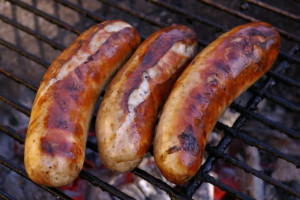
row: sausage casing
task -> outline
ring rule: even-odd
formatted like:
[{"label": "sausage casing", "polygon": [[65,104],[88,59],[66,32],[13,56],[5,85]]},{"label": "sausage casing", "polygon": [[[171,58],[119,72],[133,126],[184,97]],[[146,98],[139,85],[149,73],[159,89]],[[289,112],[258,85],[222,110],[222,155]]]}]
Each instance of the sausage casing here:
[{"label": "sausage casing", "polygon": [[270,69],[278,54],[280,46],[280,36],[277,31],[268,24],[261,22],[257,22],[239,26],[224,34],[208,46],[200,53],[195,58],[189,65],[176,82],[164,106],[157,128],[154,143],[154,155],[156,163],[164,176],[173,183],[180,184],[190,179],[200,168],[207,139],[221,113],[235,98],[249,87],[263,75],[266,71]]},{"label": "sausage casing", "polygon": [[85,149],[89,124],[98,96],[112,76],[116,71],[135,49],[140,42],[140,38],[135,29],[125,22],[118,20],[111,20],[96,25],[90,28],[82,34],[65,50],[55,59],[45,74],[38,90],[33,106],[25,142],[25,156],[24,161],[26,170],[30,178],[35,182],[42,185],[56,187],[67,184],[76,178],[81,170],[83,165],[85,154]]},{"label": "sausage casing", "polygon": [[158,110],[169,92],[171,87],[175,80],[195,54],[197,45],[197,41],[196,34],[190,28],[180,25],[173,25],[155,32],[144,41],[126,64],[119,71],[110,84],[100,106],[97,117],[96,124],[96,131],[98,142],[98,148],[102,162],[110,169],[114,171],[121,172],[129,171],[138,165],[151,145],[156,118]]}]

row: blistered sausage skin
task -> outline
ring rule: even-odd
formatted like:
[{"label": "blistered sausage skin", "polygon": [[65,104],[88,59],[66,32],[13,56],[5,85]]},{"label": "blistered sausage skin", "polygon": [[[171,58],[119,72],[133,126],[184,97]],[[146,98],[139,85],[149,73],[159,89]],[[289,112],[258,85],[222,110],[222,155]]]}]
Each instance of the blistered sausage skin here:
[{"label": "blistered sausage skin", "polygon": [[226,107],[240,94],[244,91],[260,78],[264,73],[270,69],[278,54],[280,46],[280,36],[277,31],[268,24],[261,22],[257,22],[239,26],[222,35],[196,56],[176,82],[164,106],[157,128],[154,143],[154,155],[156,163],[164,176],[173,183],[180,184],[190,179],[199,170],[202,160],[205,146],[208,138],[217,120]]},{"label": "blistered sausage skin", "polygon": [[56,187],[67,184],[74,180],[78,175],[82,168],[84,160],[87,135],[89,124],[95,104],[100,93],[116,71],[135,49],[140,42],[140,38],[135,29],[125,22],[118,20],[111,20],[96,25],[90,28],[82,34],[65,50],[57,57],[47,71],[42,80],[33,105],[28,129],[25,142],[25,156],[24,161],[26,170],[30,178],[36,183],[47,186]]},{"label": "blistered sausage skin", "polygon": [[98,148],[102,162],[111,170],[119,172],[123,172],[131,170],[138,165],[149,148],[152,142],[153,133],[158,110],[166,97],[173,83],[195,54],[197,45],[197,41],[196,34],[190,28],[180,25],[173,25],[153,33],[144,41],[130,59],[121,69],[114,78],[110,84],[101,104],[98,113],[96,123],[96,131],[98,142]]}]

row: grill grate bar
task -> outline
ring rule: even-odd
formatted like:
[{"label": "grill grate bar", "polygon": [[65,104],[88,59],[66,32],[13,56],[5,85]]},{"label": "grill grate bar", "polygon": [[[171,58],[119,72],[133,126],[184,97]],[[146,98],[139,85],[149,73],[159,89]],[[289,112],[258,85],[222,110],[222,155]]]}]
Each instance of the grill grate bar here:
[{"label": "grill grate bar", "polygon": [[160,0],[147,0],[150,2],[157,5],[165,8],[173,12],[175,12],[179,14],[181,14],[191,19],[193,19],[203,23],[217,30],[223,31],[224,32],[229,30],[228,28],[206,18],[205,18],[193,13],[181,8],[166,2],[164,2]]},{"label": "grill grate bar", "polygon": [[300,64],[300,59],[296,57],[290,55],[284,52],[280,51],[279,54],[279,56],[287,60],[295,63]]},{"label": "grill grate bar", "polygon": [[244,170],[245,172],[250,173],[263,180],[279,188],[287,191],[291,194],[295,196],[300,198],[300,193],[296,190],[286,185],[281,183],[281,182],[274,179],[269,176],[265,175],[264,173],[252,168],[243,162],[238,160],[231,157],[227,154],[216,150],[212,147],[209,145],[207,145],[206,150],[217,157],[222,159],[231,164],[239,168]]},{"label": "grill grate bar", "polygon": [[284,153],[270,146],[259,140],[252,137],[245,133],[231,128],[217,121],[216,128],[222,130],[231,136],[238,138],[244,142],[249,145],[254,146],[269,153],[270,153],[275,156],[285,160],[293,164],[297,167],[299,168],[300,166],[300,161],[287,154]]},{"label": "grill grate bar", "polygon": [[106,17],[100,16],[98,15],[100,14],[95,13],[83,8],[84,7],[78,6],[78,5],[68,1],[64,0],[54,0],[57,2],[71,9],[76,11],[77,12],[82,14],[94,20],[100,22],[102,22],[108,19],[104,18]]},{"label": "grill grate bar", "polygon": [[0,67],[0,73],[13,80],[16,82],[25,86],[31,90],[35,92],[37,92],[38,89],[39,88],[32,83],[28,83],[30,82],[23,80],[22,78],[16,77],[18,76],[14,74],[5,70],[4,68]]},{"label": "grill grate bar", "polygon": [[[71,2],[64,0],[54,0],[57,2],[63,5],[64,6],[74,10],[79,13],[88,17],[98,22],[102,22],[106,20],[109,20],[102,16],[98,16],[100,15],[96,13],[83,8],[80,6]],[[140,33],[139,34],[142,40],[145,40],[147,36],[144,35]]]},{"label": "grill grate bar", "polygon": [[[18,165],[7,159],[1,155],[0,156],[0,164],[1,164],[6,167],[15,172],[24,177],[32,182],[28,177],[24,169],[18,166]],[[40,184],[36,184],[33,182],[34,184],[50,193],[56,197],[59,197],[60,199],[71,200],[71,198],[67,196],[63,193],[55,188],[51,188],[39,185]]]},{"label": "grill grate bar", "polygon": [[293,104],[295,103],[290,102],[284,98],[283,98],[279,96],[277,96],[268,92],[265,94],[266,98],[267,98],[276,103],[283,106],[288,109],[292,110],[293,111],[300,112],[300,106]]},{"label": "grill grate bar", "polygon": [[[186,192],[186,194],[190,197],[194,194],[196,190],[200,187],[203,182],[201,178],[201,174],[203,177],[203,174],[207,173],[211,170],[212,166],[216,159],[216,157],[214,156],[209,156],[206,161],[200,168],[196,174],[191,180],[188,185]],[[228,135],[225,135],[221,140],[217,146],[217,150],[223,152],[227,147],[232,140],[232,136]],[[253,96],[248,102],[245,109],[248,110],[253,110],[262,100],[263,99],[259,96]],[[232,129],[237,129],[237,130],[241,128],[247,118],[247,115],[243,114],[241,114],[235,122],[232,127]],[[268,77],[264,82],[263,86],[261,90],[262,94],[266,92],[269,88],[273,86],[271,83],[273,82],[272,78]],[[283,61],[275,68],[275,72],[280,72],[287,67],[286,65],[286,61]],[[296,45],[291,48],[289,54],[292,55],[298,50],[297,45]],[[217,121],[217,125],[219,124]]]},{"label": "grill grate bar", "polygon": [[35,55],[25,51],[25,50],[20,48],[13,44],[4,40],[1,37],[0,39],[0,44],[10,49],[11,50],[12,50],[25,57],[37,63],[46,68],[49,68],[47,67],[51,64],[46,61],[36,56]]},{"label": "grill grate bar", "polygon": [[151,24],[159,27],[162,28],[166,26],[168,26],[168,24],[162,22],[160,23],[155,20],[154,20],[149,17],[148,17],[144,14],[140,12],[138,12],[126,6],[122,5],[119,3],[109,0],[98,0],[100,1],[111,6],[129,14],[133,16],[138,17],[138,18],[148,22]]},{"label": "grill grate bar", "polygon": [[286,76],[280,74],[271,70],[267,72],[267,75],[271,76],[273,78],[283,82],[284,83],[294,87],[300,88],[300,82],[298,82]]},{"label": "grill grate bar", "polygon": [[261,1],[253,0],[246,0],[246,1],[261,7],[269,10],[275,13],[277,13],[289,18],[293,19],[297,21],[300,21],[300,16],[296,15],[280,9],[276,7],[272,6]]},{"label": "grill grate bar", "polygon": [[66,47],[63,46],[48,38],[33,30],[32,30],[25,26],[1,14],[0,15],[0,19],[4,22],[13,26],[27,33],[48,44],[54,48],[55,49],[63,51]]},{"label": "grill grate bar", "polygon": [[158,179],[154,177],[148,173],[138,168],[135,168],[132,172],[136,175],[146,180],[152,184],[156,186],[166,192],[170,195],[171,199],[187,199],[183,194],[175,190],[167,184],[159,179]]},{"label": "grill grate bar", "polygon": [[[255,200],[253,199],[247,195],[243,193],[238,191],[230,186],[226,184],[205,173],[202,173],[200,179],[201,179],[206,182],[208,182],[216,186],[221,189],[229,192],[235,196],[237,198],[244,200]],[[233,197],[232,199],[234,199]]]},{"label": "grill grate bar", "polygon": [[296,139],[300,139],[300,133],[283,125],[273,121],[269,119],[262,115],[256,113],[252,111],[248,110],[244,108],[238,104],[234,103],[233,102],[230,106],[230,107],[247,116],[260,122],[265,125],[269,126],[270,128],[278,130],[284,133],[290,137]]},{"label": "grill grate bar", "polygon": [[[202,185],[203,181],[205,181],[203,178],[204,174],[209,172],[211,170],[212,166],[216,159],[216,157],[214,156],[209,156],[205,162],[200,168],[196,174],[190,181],[188,184],[186,191],[186,195],[189,197],[193,197],[192,196],[201,185]],[[232,137],[229,135],[225,135],[221,140],[218,145],[217,148],[218,151],[224,151],[232,140]]]},{"label": "grill grate bar", "polygon": [[7,126],[0,124],[0,131],[4,132],[5,133],[10,137],[17,141],[21,144],[23,144],[25,140],[25,136],[19,132],[13,129],[8,126]]},{"label": "grill grate bar", "polygon": [[17,200],[15,198],[6,193],[1,190],[0,191],[0,199],[9,200]]},{"label": "grill grate bar", "polygon": [[52,23],[57,25],[58,26],[74,33],[78,35],[82,34],[81,33],[81,31],[70,25],[62,21],[56,17],[53,16],[48,14],[47,13],[40,10],[36,8],[35,7],[21,1],[17,0],[6,0],[21,7],[26,10],[39,16]]},{"label": "grill grate bar", "polygon": [[[253,17],[247,15],[243,13],[232,9],[223,5],[218,3],[211,0],[202,0],[200,1],[206,4],[224,11],[238,17],[248,21],[255,22],[260,21],[260,20]],[[284,36],[288,38],[294,39],[295,40],[298,42],[300,42],[300,37],[284,30],[277,27],[275,27],[278,31],[279,32]]]},{"label": "grill grate bar", "polygon": [[6,97],[2,94],[0,94],[0,100],[14,108],[21,112],[29,117],[30,115],[30,108],[27,107],[22,104],[19,103],[14,100],[12,100],[7,97]]},{"label": "grill grate bar", "polygon": [[82,170],[79,175],[82,179],[88,180],[89,182],[95,186],[99,187],[105,191],[106,191],[115,196],[121,199],[130,200],[134,200],[134,198],[133,198],[107,183],[103,181],[102,181],[96,177],[84,170]]},{"label": "grill grate bar", "polygon": [[256,95],[262,96],[273,102],[278,104],[284,107],[285,108],[295,112],[300,112],[300,106],[297,105],[289,101],[288,100],[277,95],[275,95],[269,92],[264,93],[266,94],[261,94],[260,90],[258,89],[250,88],[250,91],[254,93]]}]

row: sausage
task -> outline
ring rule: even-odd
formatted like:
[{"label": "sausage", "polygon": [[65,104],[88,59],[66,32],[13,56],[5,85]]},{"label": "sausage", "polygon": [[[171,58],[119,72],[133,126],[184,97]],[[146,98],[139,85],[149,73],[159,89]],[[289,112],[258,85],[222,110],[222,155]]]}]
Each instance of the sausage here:
[{"label": "sausage", "polygon": [[189,28],[181,25],[171,25],[171,26],[155,32],[144,41],[126,64],[121,69],[114,78],[110,84],[101,104],[97,115],[96,124],[96,132],[98,143],[98,148],[101,160],[110,170],[120,172],[130,171],[138,165],[149,148],[152,142],[154,128],[158,110],[159,109],[171,88],[172,84],[195,54],[197,45],[196,33]]},{"label": "sausage", "polygon": [[82,34],[65,50],[55,59],[45,74],[38,90],[33,106],[25,142],[25,154],[24,158],[25,168],[30,178],[36,183],[47,186],[56,187],[68,184],[77,177],[83,166],[87,137],[87,133],[95,104],[100,93],[116,71],[137,47],[140,42],[140,37],[134,28],[127,23],[119,20],[111,20],[96,25],[90,28]]},{"label": "sausage", "polygon": [[222,35],[197,55],[178,79],[175,84],[165,104],[158,124],[154,141],[154,158],[162,174],[170,181],[176,184],[180,184],[189,180],[199,170],[203,157],[204,149],[209,136],[220,115],[224,110],[232,101],[261,77],[264,73],[270,69],[278,54],[280,46],[280,36],[276,30],[267,23],[258,22],[239,26]]}]

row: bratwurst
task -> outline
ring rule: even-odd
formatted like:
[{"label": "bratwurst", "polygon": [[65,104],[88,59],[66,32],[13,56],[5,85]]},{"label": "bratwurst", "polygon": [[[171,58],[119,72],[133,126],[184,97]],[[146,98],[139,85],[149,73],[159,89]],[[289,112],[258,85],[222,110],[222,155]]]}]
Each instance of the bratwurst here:
[{"label": "bratwurst", "polygon": [[76,178],[81,170],[83,165],[85,154],[85,149],[89,124],[95,104],[100,93],[117,70],[136,48],[140,42],[140,38],[135,29],[125,22],[118,20],[112,20],[93,26],[82,34],[65,50],[57,57],[47,71],[43,78],[37,93],[33,106],[25,142],[25,168],[30,178],[36,183],[47,186],[56,187],[68,184]]},{"label": "bratwurst", "polygon": [[139,164],[152,143],[153,133],[158,110],[162,104],[170,90],[173,83],[195,54],[197,45],[197,38],[195,32],[189,28],[181,25],[173,25],[155,32],[144,41],[130,59],[120,70],[111,82],[100,106],[97,117],[96,124],[96,131],[98,142],[98,147],[101,159],[105,166],[114,171],[123,172],[131,170]]},{"label": "bratwurst", "polygon": [[172,90],[165,103],[157,128],[154,143],[154,155],[156,163],[164,176],[170,181],[176,184],[185,182],[195,175],[200,167],[202,160],[205,146],[209,136],[217,120],[226,107],[238,96],[260,78],[264,73],[270,69],[278,54],[280,46],[280,36],[278,32],[268,24],[261,22],[257,22],[239,26],[222,35],[196,56],[176,82]]}]

